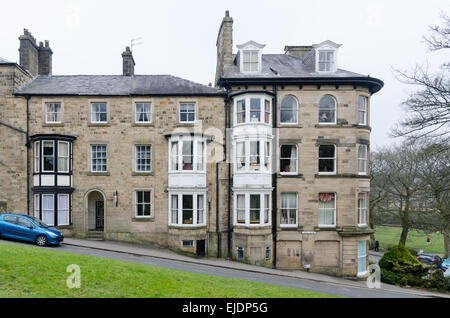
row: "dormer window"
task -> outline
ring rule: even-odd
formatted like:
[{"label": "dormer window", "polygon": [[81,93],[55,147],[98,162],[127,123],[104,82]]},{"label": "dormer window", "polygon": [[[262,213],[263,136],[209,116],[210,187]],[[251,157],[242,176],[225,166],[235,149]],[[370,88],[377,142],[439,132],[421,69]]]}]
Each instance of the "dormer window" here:
[{"label": "dormer window", "polygon": [[316,72],[323,73],[332,73],[337,71],[337,56],[338,50],[341,45],[328,40],[318,44],[314,44],[313,47],[315,51],[315,58],[316,64],[315,66]]},{"label": "dormer window", "polygon": [[248,42],[241,45],[236,45],[239,51],[238,56],[239,65],[241,73],[257,73],[261,72],[262,66],[262,50],[265,46],[265,45],[257,43],[253,41]]}]

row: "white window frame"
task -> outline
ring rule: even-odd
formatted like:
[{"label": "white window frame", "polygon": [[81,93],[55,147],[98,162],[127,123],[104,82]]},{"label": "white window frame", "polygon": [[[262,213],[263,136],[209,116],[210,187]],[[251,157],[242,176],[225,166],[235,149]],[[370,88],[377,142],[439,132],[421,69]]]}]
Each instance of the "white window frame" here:
[{"label": "white window frame", "polygon": [[[195,123],[197,116],[197,106],[195,102],[180,102],[179,105],[179,123],[186,124],[186,123],[190,124]],[[193,105],[194,107],[194,108],[193,112],[188,110],[186,112],[182,112],[186,114],[186,121],[182,121],[181,118],[181,107],[182,105],[186,105],[188,106]],[[194,119],[193,121],[189,121],[188,118],[189,117],[188,115],[193,113],[194,115]]]},{"label": "white window frame", "polygon": [[[108,172],[108,145],[106,144],[91,144],[90,147],[90,169],[91,167],[90,171],[94,173],[104,173]],[[93,169],[94,165],[93,159],[94,161],[93,153],[94,155],[94,151],[93,147],[105,147],[106,161],[106,169],[101,171],[96,171]],[[102,158],[94,158],[97,159],[104,159]]]},{"label": "white window frame", "polygon": [[[59,193],[58,195],[57,193],[58,204],[57,208],[58,220],[58,226],[67,225],[71,224],[70,223],[70,199],[71,199],[69,194],[63,194]],[[60,209],[60,197],[67,197],[67,204],[66,208],[62,209]],[[68,223],[61,223],[60,213],[65,212],[67,213],[67,217]]]},{"label": "white window frame", "polygon": [[[335,57],[336,51],[331,49],[320,49],[322,50],[318,50],[318,54],[317,55],[318,59],[317,63],[318,69],[317,67],[318,72],[323,73],[329,73],[334,72],[335,68]],[[331,53],[331,59],[329,59],[321,60],[321,58],[322,52],[326,56]],[[326,69],[321,70],[321,66],[322,62],[326,67],[327,65]]]},{"label": "white window frame", "polygon": [[[279,161],[280,169],[280,175],[298,175],[298,162],[299,164],[298,156],[299,158],[298,151],[298,145],[296,144],[281,144],[280,147],[280,157]],[[282,172],[281,169],[281,160],[291,160],[291,158],[286,158],[282,157],[281,152],[281,148],[284,146],[290,146],[295,148],[295,171],[286,172]]]},{"label": "white window frame", "polygon": [[[367,113],[368,105],[368,97],[366,96],[360,95],[358,96],[357,115],[357,119],[358,125],[367,125],[367,117],[368,111]],[[360,106],[360,102],[361,100],[365,101],[363,103],[364,109],[361,109]],[[364,114],[363,115],[363,122],[360,121],[360,113]]]},{"label": "white window frame", "polygon": [[[358,158],[357,163],[358,174],[361,175],[367,175],[368,164],[368,146],[366,145],[359,145],[358,148],[357,154]],[[360,149],[365,149],[365,157],[360,157]],[[360,163],[363,163],[364,171],[360,171]]]},{"label": "white window frame", "polygon": [[[334,192],[320,192],[323,193],[330,193],[334,194],[334,206],[333,210],[334,214],[333,223],[335,224],[320,224],[318,221],[318,227],[323,228],[334,228],[338,225],[336,224],[337,214],[337,208],[336,210],[337,204],[337,194]],[[321,209],[318,205],[318,220],[320,220],[319,214]]]},{"label": "white window frame", "polygon": [[34,144],[34,172],[39,173],[40,171],[41,154],[40,141],[35,141]]},{"label": "white window frame", "polygon": [[[48,124],[58,124],[62,123],[63,119],[62,104],[61,102],[46,102],[45,105],[45,123]],[[58,105],[59,107],[59,111],[55,111],[55,106]],[[53,120],[49,120],[49,115],[52,115]],[[53,108],[49,112],[49,106]],[[58,119],[59,116],[59,121],[54,119]]]},{"label": "white window frame", "polygon": [[[244,94],[246,95],[239,96],[234,99],[233,116],[233,120],[234,126],[249,124],[260,124],[267,125],[271,126],[272,120],[272,98],[265,94]],[[251,99],[260,99],[260,109],[259,107],[260,120],[252,122],[250,117],[251,111]],[[245,121],[238,124],[238,116],[237,118],[238,110],[238,104],[240,101],[244,101],[245,109]],[[268,122],[266,122],[266,100],[268,103]]]},{"label": "white window frame", "polygon": [[[323,96],[322,96],[319,101],[319,113],[318,124],[321,125],[335,125],[337,124],[338,110],[338,104],[337,99],[333,96],[328,94]],[[320,105],[321,100],[326,97],[331,97],[334,101],[334,121],[330,122],[321,122],[320,119],[320,112],[325,110],[321,110]],[[324,109],[327,110],[332,110],[330,109]]]},{"label": "white window frame", "polygon": [[[187,191],[169,191],[169,216],[168,221],[169,226],[184,227],[201,227],[206,226],[206,221],[207,217],[206,212],[206,202],[207,200],[206,191]],[[192,196],[193,204],[193,220],[192,224],[183,224],[183,195],[188,195]],[[178,203],[177,212],[177,223],[173,222],[172,217],[172,198],[173,194],[177,196],[177,205]],[[198,207],[198,196],[203,196],[203,207]],[[199,223],[198,220],[199,211],[202,211],[203,215],[203,222]]]},{"label": "white window frame", "polygon": [[[280,125],[287,125],[285,126],[294,125],[298,125],[299,121],[299,102],[297,98],[293,95],[287,95],[283,97],[280,104]],[[284,100],[289,97],[290,97],[294,99],[295,101],[295,108],[290,110],[295,113],[295,122],[283,122],[282,119],[282,113],[283,109],[287,111],[288,109],[282,107],[283,103],[283,99]]]},{"label": "white window frame", "polygon": [[[242,50],[241,56],[242,60],[242,73],[256,73],[260,72],[261,68],[260,63],[260,50],[252,49],[244,49],[246,50]],[[251,66],[255,66],[256,64],[256,69],[251,67],[247,71],[245,68],[246,64],[248,64]],[[249,61],[246,61],[246,55],[249,55]],[[252,57],[256,57],[256,63],[252,58]]]},{"label": "white window frame", "polygon": [[[58,154],[57,158],[58,162],[58,172],[65,173],[69,173],[70,169],[70,143],[66,141],[58,141]],[[60,144],[67,144],[67,156],[62,156],[60,152],[60,148],[61,150]],[[62,170],[61,168],[60,159],[68,160],[67,161],[67,170]]]},{"label": "white window frame", "polygon": [[[285,228],[294,228],[298,227],[298,213],[299,209],[298,198],[298,193],[294,192],[284,192],[280,194],[280,227]],[[282,210],[286,209],[288,210],[292,210],[292,208],[290,207],[282,207],[282,203],[281,196],[284,195],[293,195],[291,194],[295,194],[296,198],[295,203],[296,201],[295,211],[296,209],[295,216],[295,224],[282,223],[282,219],[281,214],[282,214]]]},{"label": "white window frame", "polygon": [[[137,218],[152,218],[153,216],[153,190],[151,189],[136,189],[134,192],[134,217]],[[138,215],[138,205],[150,205],[150,215]],[[138,192],[149,192],[150,194],[150,202],[145,202],[145,199],[142,203],[138,202]]]},{"label": "white window frame", "polygon": [[[106,102],[92,102],[90,103],[91,115],[91,123],[96,124],[103,124],[108,123],[108,103]],[[94,105],[101,105],[99,104],[104,104],[106,108],[105,111],[106,112],[98,112],[94,111]],[[96,120],[97,114],[106,114],[106,120],[104,121],[98,121]]]},{"label": "white window frame", "polygon": [[[234,203],[233,212],[233,222],[234,226],[241,227],[243,226],[248,227],[259,227],[270,226],[272,222],[271,217],[271,212],[272,208],[271,203],[271,191],[259,191],[261,192],[253,191],[243,191],[235,190],[233,196]],[[259,223],[250,223],[250,195],[258,195],[260,200],[260,219]],[[245,209],[245,223],[238,223],[237,218],[237,195],[244,195]],[[266,195],[269,195],[269,207],[265,206]],[[268,222],[265,222],[265,216],[268,212]]]},{"label": "white window frame", "polygon": [[[55,151],[55,141],[53,140],[42,140],[42,156],[40,162],[41,160],[41,171],[45,173],[46,172],[55,172],[55,164],[56,160]],[[45,163],[45,157],[51,157],[49,156],[44,154],[44,145],[47,141],[48,142],[52,143],[53,153],[53,169],[51,170],[46,170],[44,169]]]},{"label": "white window frame", "polygon": [[[319,145],[318,148],[318,169],[319,171],[320,160],[329,160],[333,159],[333,172],[322,172],[318,171],[318,174],[321,175],[336,175],[337,173],[337,149],[336,145]],[[320,157],[320,147],[322,146],[333,146],[334,148],[334,157]]]},{"label": "white window frame", "polygon": [[[358,260],[357,265],[357,269],[358,275],[364,275],[367,271],[367,241],[365,240],[358,240],[357,247],[357,258]],[[360,245],[362,245],[361,242],[364,242],[364,253],[366,254],[361,255],[360,252]],[[364,270],[362,271],[359,270],[360,266],[362,260],[364,260]]]},{"label": "white window frame", "polygon": [[40,194],[34,194],[34,216],[39,219],[40,219]]},{"label": "white window frame", "polygon": [[[252,173],[271,172],[272,159],[271,161],[272,141],[268,138],[257,138],[259,139],[251,138],[238,138],[233,141],[234,157],[234,173]],[[242,170],[238,170],[238,159],[237,144],[240,143],[244,144],[245,165]],[[250,158],[255,156],[259,157],[259,170],[250,170]],[[251,155],[251,151],[250,146],[252,142],[257,142],[259,145],[259,155]],[[269,152],[269,156],[266,155],[266,143],[270,143],[268,148]]]},{"label": "white window frame", "polygon": [[[54,221],[54,215],[55,211],[54,204],[54,194],[42,194],[42,216],[41,221],[51,226],[55,226]],[[46,210],[44,207],[44,198],[47,197],[51,197],[52,199],[52,208],[51,210],[49,209]],[[44,215],[46,211],[52,211],[53,213],[52,221],[51,224],[44,221]]]},{"label": "white window frame", "polygon": [[[148,173],[152,172],[152,145],[150,144],[135,144],[134,147],[134,172],[141,173]],[[138,151],[138,147],[149,147],[150,149],[149,154],[150,152],[150,159],[149,157],[150,162],[149,166],[149,170],[138,170],[138,160],[146,160],[146,158],[142,159],[143,158],[137,158]],[[143,165],[146,166],[146,164]]]},{"label": "white window frame", "polygon": [[[367,197],[368,199],[368,193],[366,192],[362,192],[358,193],[357,203],[358,215],[358,225],[359,227],[363,227],[367,226],[368,208],[368,202]],[[362,194],[364,195],[364,199],[360,199],[358,195]],[[363,213],[364,215],[365,222],[364,223],[360,222],[362,221],[362,217]],[[365,204],[363,206],[359,203],[362,202]]]},{"label": "white window frame", "polygon": [[[169,141],[169,172],[178,173],[206,173],[206,149],[207,145],[206,142],[206,138],[199,136],[180,135],[180,136],[171,137]],[[193,142],[192,165],[192,170],[183,170],[183,143],[186,142]],[[177,149],[178,153],[176,155],[172,155],[172,144],[176,142],[177,144]],[[198,154],[198,141],[203,143],[203,151],[202,155]],[[175,157],[177,159],[178,169],[176,170],[172,168],[172,162]],[[198,169],[198,160],[201,156],[203,160],[201,170]]]},{"label": "white window frame", "polygon": [[[139,101],[134,102],[135,124],[148,124],[152,123],[153,111],[153,106],[151,102]],[[144,112],[138,112],[137,109],[138,104],[147,105],[149,105],[149,111],[148,113]],[[148,116],[148,121],[139,121],[138,118],[141,114],[147,114]]]}]

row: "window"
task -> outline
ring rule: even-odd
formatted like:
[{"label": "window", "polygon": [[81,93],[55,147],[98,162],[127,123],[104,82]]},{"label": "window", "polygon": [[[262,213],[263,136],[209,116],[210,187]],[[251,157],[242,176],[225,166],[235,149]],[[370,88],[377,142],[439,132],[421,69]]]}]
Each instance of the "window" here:
[{"label": "window", "polygon": [[195,122],[195,104],[193,103],[180,103],[180,109],[179,113],[180,119],[180,123],[191,123]]},{"label": "window", "polygon": [[236,159],[237,171],[241,171],[245,170],[246,163],[246,159],[245,142],[237,142],[236,145]]},{"label": "window", "polygon": [[170,212],[169,225],[184,226],[193,226],[206,225],[205,204],[205,194],[187,194],[183,193],[181,194],[174,194],[170,195],[170,200],[169,205]]},{"label": "window", "polygon": [[107,146],[105,145],[92,145],[91,148],[91,171],[94,172],[106,172],[107,170]]},{"label": "window", "polygon": [[323,97],[322,97],[319,103],[319,123],[322,124],[336,124],[336,101],[333,96],[327,95]]},{"label": "window", "polygon": [[205,158],[206,154],[205,141],[198,138],[193,137],[183,138],[181,137],[177,140],[170,142],[170,153],[171,163],[170,165],[171,171],[195,171],[200,172],[205,171]]},{"label": "window", "polygon": [[358,124],[361,125],[367,125],[367,104],[368,98],[364,96],[359,96],[358,99]]},{"label": "window", "polygon": [[183,240],[182,243],[182,247],[193,247],[194,245],[194,241],[192,240]]},{"label": "window", "polygon": [[193,141],[191,140],[184,140],[182,144],[182,170],[193,170]]},{"label": "window", "polygon": [[151,172],[152,169],[151,164],[151,146],[149,145],[136,145],[135,148],[135,171],[138,172]]},{"label": "window", "polygon": [[271,158],[270,149],[270,142],[265,142],[264,145],[265,145],[264,152],[264,167],[266,171],[269,171],[270,169],[270,162]]},{"label": "window", "polygon": [[135,103],[135,122],[138,123],[151,123],[152,119],[152,112],[151,108],[152,104],[150,103],[138,102],[140,103]]},{"label": "window", "polygon": [[69,225],[69,194],[58,194],[57,198],[58,200],[58,209],[57,213],[58,217],[58,225]]},{"label": "window", "polygon": [[297,193],[281,193],[280,222],[280,226],[285,227],[290,227],[288,226],[296,227],[298,223],[297,224],[298,206],[298,197]]},{"label": "window", "polygon": [[358,194],[358,224],[359,226],[363,226],[367,225],[367,193],[363,192]]},{"label": "window", "polygon": [[34,197],[34,216],[39,219],[40,219],[40,196],[39,194],[35,194]]},{"label": "window", "polygon": [[280,173],[283,174],[297,174],[297,146],[293,145],[281,145],[280,156]]},{"label": "window", "polygon": [[367,172],[367,146],[365,145],[360,145],[358,148],[358,173],[361,175],[365,175]]},{"label": "window", "polygon": [[43,141],[43,164],[42,171],[45,172],[53,172],[54,170],[54,142],[52,141]]},{"label": "window", "polygon": [[179,170],[178,161],[178,142],[174,141],[176,142],[172,142],[171,147],[171,169],[175,171]]},{"label": "window", "polygon": [[69,142],[65,142],[59,141],[58,144],[58,172],[68,173],[69,171],[69,159],[70,147]]},{"label": "window", "polygon": [[40,142],[38,141],[37,140],[34,144],[34,170],[35,172],[39,172],[40,170]]},{"label": "window", "polygon": [[32,222],[23,217],[17,217],[17,225],[23,227],[30,227],[30,226],[34,228],[33,224],[31,223]]},{"label": "window", "polygon": [[335,227],[336,215],[336,197],[335,193],[319,193],[318,215],[318,219],[319,227]]},{"label": "window", "polygon": [[260,145],[259,141],[250,141],[250,155],[249,159],[250,165],[250,170],[253,171],[259,171],[260,169],[260,159],[261,161],[260,154]]},{"label": "window", "polygon": [[45,122],[48,123],[60,123],[62,122],[62,118],[61,105],[60,103],[46,103],[45,106]]},{"label": "window", "polygon": [[283,98],[281,103],[280,112],[280,123],[285,124],[297,124],[298,122],[298,102],[296,98],[294,96],[288,95]]},{"label": "window", "polygon": [[151,191],[135,191],[135,216],[138,217],[151,217],[152,212],[151,214],[152,209],[151,204]]},{"label": "window", "polygon": [[196,150],[197,157],[196,155],[197,161],[197,171],[204,171],[204,161],[203,159],[205,155],[204,153],[204,149],[203,145],[204,145],[203,141],[197,141],[197,152]]},{"label": "window", "polygon": [[366,259],[367,255],[366,250],[366,241],[362,240],[358,241],[358,273],[362,273],[366,272]]},{"label": "window", "polygon": [[319,174],[335,174],[336,172],[336,149],[335,145],[320,145],[319,148]]},{"label": "window", "polygon": [[246,122],[246,110],[245,99],[244,99],[237,101],[237,111],[236,109],[237,115],[237,124],[244,123]]},{"label": "window", "polygon": [[261,120],[261,101],[258,97],[258,99],[254,98],[251,98],[250,101],[250,121],[253,122],[260,122]]},{"label": "window", "polygon": [[270,214],[271,208],[270,202],[271,194],[250,193],[239,193],[234,196],[235,211],[234,220],[235,225],[258,226],[269,225],[271,219]]},{"label": "window", "polygon": [[259,59],[258,55],[258,51],[253,51],[247,50],[249,51],[243,51],[243,71],[246,72],[258,72],[259,68],[259,64],[258,59]]},{"label": "window", "polygon": [[43,204],[42,205],[42,220],[45,224],[49,225],[54,226],[54,195],[52,194],[43,194],[42,197]]},{"label": "window", "polygon": [[262,95],[251,95],[247,94],[247,97],[243,97],[235,100],[234,115],[235,125],[239,124],[248,123],[260,123],[271,124],[271,99],[262,97]]},{"label": "window", "polygon": [[237,223],[245,223],[245,195],[237,195]]},{"label": "window", "polygon": [[334,52],[332,51],[319,51],[319,71],[322,72],[329,72],[333,71],[334,67]]},{"label": "window", "polygon": [[106,123],[107,121],[107,104],[105,103],[92,103],[91,106],[91,122],[94,123]]},{"label": "window", "polygon": [[270,260],[271,258],[271,251],[270,247],[266,247],[265,254],[265,258],[266,260]]}]

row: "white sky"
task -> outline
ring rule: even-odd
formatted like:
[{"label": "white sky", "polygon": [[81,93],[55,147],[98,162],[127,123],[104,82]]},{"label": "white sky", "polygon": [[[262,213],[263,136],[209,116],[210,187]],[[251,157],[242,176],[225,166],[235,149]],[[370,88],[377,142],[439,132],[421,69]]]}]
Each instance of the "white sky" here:
[{"label": "white sky", "polygon": [[233,32],[234,47],[251,39],[266,45],[263,53],[282,53],[285,45],[308,45],[328,39],[343,44],[339,53],[339,67],[348,70],[376,77],[384,81],[385,87],[372,97],[371,124],[373,128],[371,139],[372,146],[376,147],[393,142],[389,137],[389,129],[402,118],[403,111],[399,106],[410,87],[398,82],[393,75],[392,68],[409,70],[417,63],[423,64],[428,61],[433,67],[450,58],[443,52],[429,53],[421,39],[428,31],[428,25],[441,24],[440,12],[450,13],[449,0],[379,0],[305,1],[271,0],[229,0],[225,1],[207,0],[186,0],[142,1],[137,0],[105,1],[60,0],[54,1],[21,1],[2,3],[2,18],[0,22],[0,57],[18,62],[19,36],[26,27],[36,38],[38,42],[48,39],[53,52],[53,74],[122,74],[121,54],[133,38],[141,38],[141,44],[135,47],[133,52],[137,74],[171,74],[205,84],[214,81],[216,62],[216,36],[225,11],[230,9],[230,15],[234,19]]}]

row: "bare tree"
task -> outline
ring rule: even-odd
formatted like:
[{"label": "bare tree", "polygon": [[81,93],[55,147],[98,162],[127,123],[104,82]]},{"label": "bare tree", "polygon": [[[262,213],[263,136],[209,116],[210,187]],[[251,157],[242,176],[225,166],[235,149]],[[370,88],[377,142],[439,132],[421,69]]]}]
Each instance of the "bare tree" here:
[{"label": "bare tree", "polygon": [[[391,131],[395,137],[403,136],[413,139],[422,138],[426,137],[431,138],[439,137],[444,139],[444,141],[450,139],[450,81],[449,77],[450,63],[448,62],[442,65],[439,72],[435,73],[431,73],[428,68],[417,65],[412,72],[408,72],[396,70],[396,75],[399,80],[403,82],[417,87],[402,104],[406,114],[404,120]],[[449,49],[450,41],[450,20],[447,15],[442,14],[444,25],[430,27],[430,34],[424,37],[425,42],[432,51]]]}]

